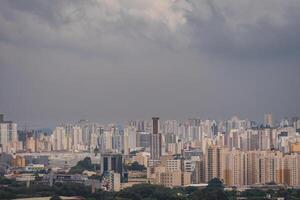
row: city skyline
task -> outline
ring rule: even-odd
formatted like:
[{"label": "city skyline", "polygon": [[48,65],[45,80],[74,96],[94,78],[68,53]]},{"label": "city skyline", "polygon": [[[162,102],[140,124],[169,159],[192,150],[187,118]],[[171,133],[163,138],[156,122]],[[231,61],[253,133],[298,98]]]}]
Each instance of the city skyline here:
[{"label": "city skyline", "polygon": [[109,200],[116,199],[191,200],[214,199],[294,199],[300,196],[300,0],[95,0],[0,0],[0,199],[40,199]]},{"label": "city skyline", "polygon": [[179,0],[175,1],[156,1],[148,0],[141,2],[137,0],[127,1],[114,0],[78,1],[67,0],[59,1],[28,1],[2,0],[0,6],[0,112],[17,122],[21,126],[27,125],[33,127],[52,127],[65,120],[76,121],[82,118],[105,123],[112,122],[123,123],[131,119],[146,119],[156,115],[166,119],[184,119],[196,117],[215,119],[228,119],[234,115],[263,122],[263,113],[272,112],[275,119],[298,116],[300,112],[299,100],[300,48],[300,26],[299,1],[295,0],[282,1],[278,0],[216,1]]},{"label": "city skyline", "polygon": [[[18,130],[24,130],[31,131],[29,130],[48,129],[52,129],[58,126],[70,124],[71,125],[75,125],[81,122],[94,123],[101,125],[110,125],[114,124],[115,126],[122,127],[126,127],[130,122],[137,121],[149,121],[149,118],[129,119],[120,122],[116,121],[100,121],[80,118],[76,120],[70,120],[66,119],[58,122],[51,125],[45,126],[36,126],[27,121],[22,122],[20,123],[17,121],[8,117],[5,113],[0,113],[0,116],[3,121],[11,122],[19,124],[18,125]],[[286,117],[276,118],[273,116],[272,112],[267,112],[262,116],[260,120],[252,119],[245,117],[247,118],[242,118],[238,115],[234,115],[230,117],[226,118],[219,118],[213,119],[215,118],[195,117],[189,117],[184,119],[174,118],[159,118],[163,121],[175,121],[178,123],[182,123],[182,124],[186,123],[190,120],[199,120],[203,121],[207,120],[211,121],[215,121],[218,123],[224,121],[222,122],[228,121],[232,119],[238,117],[236,118],[247,120],[247,121],[256,123],[257,126],[265,126],[267,121],[271,120],[272,127],[274,127],[279,126],[281,122],[287,120],[288,122],[292,122],[294,118],[298,119],[298,116],[290,116]]]},{"label": "city skyline", "polygon": [[[290,120],[282,120],[280,124],[274,123],[272,113],[265,113],[263,126],[258,125],[249,120],[241,119],[235,116],[228,120],[217,122],[213,120],[189,119],[183,123],[173,120],[162,120],[156,116],[151,119],[130,121],[125,127],[121,128],[113,124],[100,124],[82,120],[74,124],[61,124],[54,128],[50,133],[43,130],[31,131],[18,131],[17,124],[12,121],[7,121],[4,116],[0,114],[0,151],[5,159],[0,160],[0,169],[5,172],[10,179],[15,179],[20,182],[27,182],[28,186],[31,181],[52,186],[54,181],[78,183],[91,186],[91,178],[96,185],[92,184],[92,194],[97,188],[107,191],[119,191],[138,184],[147,183],[171,188],[180,187],[201,187],[217,177],[228,190],[235,188],[239,191],[244,191],[252,187],[263,188],[271,185],[276,190],[283,187],[293,187],[298,188],[300,184],[300,120],[298,116]],[[43,174],[41,180],[34,177],[35,171]],[[46,170],[51,169],[53,173]],[[22,172],[27,172],[24,176]]]}]

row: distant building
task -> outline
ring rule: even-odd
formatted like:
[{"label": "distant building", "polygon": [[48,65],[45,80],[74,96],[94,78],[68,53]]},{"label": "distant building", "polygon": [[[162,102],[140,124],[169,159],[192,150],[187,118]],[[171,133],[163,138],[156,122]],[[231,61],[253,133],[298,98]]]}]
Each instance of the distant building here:
[{"label": "distant building", "polygon": [[156,160],[158,160],[162,154],[162,137],[160,133],[159,132],[159,118],[157,117],[153,117],[152,119],[153,123],[152,134],[151,133],[150,146],[150,155],[151,159]]},{"label": "distant building", "polygon": [[62,151],[67,149],[67,144],[66,131],[64,127],[56,127],[53,132],[52,137],[51,135],[52,143],[52,149],[55,151]]},{"label": "distant building", "polygon": [[27,165],[28,164],[39,164],[47,166],[49,165],[49,156],[45,155],[40,155],[36,154],[38,155],[25,155],[24,157]]},{"label": "distant building", "polygon": [[0,152],[13,153],[15,153],[18,149],[18,141],[17,128],[17,124],[12,122],[13,121],[4,121],[4,117],[2,113],[0,116]]},{"label": "distant building", "polygon": [[137,136],[136,143],[137,147],[151,148],[150,147],[150,142],[151,144],[150,140],[151,134],[147,132],[137,132],[136,138]]},{"label": "distant building", "polygon": [[264,126],[266,127],[270,127],[268,128],[273,127],[273,122],[272,113],[266,113],[264,117]]},{"label": "distant building", "polygon": [[120,191],[121,187],[121,177],[120,173],[110,172],[109,175],[109,188],[107,189],[114,191]]},{"label": "distant building", "polygon": [[17,155],[16,157],[12,159],[12,166],[15,167],[25,167],[26,165],[26,161],[24,157]]},{"label": "distant building", "polygon": [[118,173],[122,175],[123,175],[124,170],[123,169],[124,158],[122,154],[116,153],[102,153],[101,155],[100,162],[101,168],[100,166],[101,174],[103,174],[113,172]]},{"label": "distant building", "polygon": [[124,154],[127,155],[130,153],[130,150],[135,148],[138,147],[137,144],[137,139],[138,139],[137,135],[137,131],[135,127],[128,127],[124,129],[123,142],[123,144]]},{"label": "distant building", "polygon": [[73,128],[72,137],[73,135],[72,140],[72,149],[76,151],[83,150],[83,136],[81,127],[77,126],[74,126]]},{"label": "distant building", "polygon": [[44,184],[49,184],[51,187],[54,183],[58,182],[63,183],[75,183],[84,184],[88,179],[88,177],[84,175],[76,174],[72,175],[68,174],[54,174],[52,171],[51,173],[45,174],[43,177],[41,182]]},{"label": "distant building", "polygon": [[148,163],[150,155],[148,152],[141,152],[137,153],[134,157],[133,155],[133,161],[135,161],[139,163],[140,165],[144,165],[146,168],[148,165]]},{"label": "distant building", "polygon": [[220,148],[216,146],[211,146],[207,148],[207,153],[205,156],[205,178],[206,182],[216,177],[219,178],[221,177],[221,148]]},{"label": "distant building", "polygon": [[300,143],[294,143],[296,144],[291,144],[290,147],[290,152],[293,153],[300,153]]}]

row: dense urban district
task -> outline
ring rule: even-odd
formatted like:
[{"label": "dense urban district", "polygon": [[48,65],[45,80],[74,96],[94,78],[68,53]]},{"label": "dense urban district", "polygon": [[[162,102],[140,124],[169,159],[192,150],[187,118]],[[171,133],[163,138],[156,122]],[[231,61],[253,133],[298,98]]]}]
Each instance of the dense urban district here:
[{"label": "dense urban district", "polygon": [[140,120],[130,121],[125,125],[92,123],[86,120],[81,120],[76,123],[63,123],[53,129],[48,128],[31,130],[25,127],[21,130],[15,122],[4,120],[4,115],[0,113],[0,199],[20,199],[29,198],[38,200],[47,199],[118,199],[122,200],[131,199],[137,200],[144,199],[150,200],[159,199],[264,199],[300,199],[300,119],[296,117],[273,121],[272,113],[265,113],[264,122],[260,123],[246,119],[239,119],[236,115],[228,120],[206,120],[195,118],[184,121],[172,120],[160,120],[157,116],[150,120]]}]

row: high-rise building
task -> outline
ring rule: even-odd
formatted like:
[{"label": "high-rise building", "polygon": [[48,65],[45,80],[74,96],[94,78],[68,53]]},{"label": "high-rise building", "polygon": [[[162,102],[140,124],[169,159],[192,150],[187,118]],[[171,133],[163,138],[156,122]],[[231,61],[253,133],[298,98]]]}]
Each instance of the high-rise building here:
[{"label": "high-rise building", "polygon": [[131,149],[133,149],[137,147],[137,132],[136,128],[131,126],[132,127],[128,127],[124,129],[123,140],[123,146],[124,154],[127,155],[129,154]]},{"label": "high-rise building", "polygon": [[162,154],[161,150],[162,148],[162,137],[160,133],[159,132],[159,119],[158,117],[154,117],[152,118],[153,122],[152,131],[150,143],[150,151],[151,159],[154,160],[158,160]]},{"label": "high-rise building", "polygon": [[221,150],[219,147],[215,146],[210,146],[207,148],[207,152],[205,156],[205,178],[207,182],[214,178],[220,178],[221,176]]},{"label": "high-rise building", "polygon": [[152,120],[152,125],[153,123],[152,130],[153,135],[154,134],[158,134],[159,132],[159,125],[160,127],[159,122],[159,118],[157,117],[153,117]]},{"label": "high-rise building", "polygon": [[296,119],[298,120],[294,122],[294,126],[297,132],[300,133],[300,119]]},{"label": "high-rise building", "polygon": [[228,142],[230,149],[236,148],[240,148],[241,147],[241,143],[240,132],[238,129],[231,129],[229,133]]},{"label": "high-rise building", "polygon": [[72,141],[73,146],[73,150],[81,150],[83,145],[82,128],[78,126],[74,126],[73,129],[73,140],[72,138],[73,143]]},{"label": "high-rise building", "polygon": [[205,183],[205,168],[204,159],[202,158],[199,160],[194,162],[195,164],[194,170],[192,171],[192,175],[191,179],[192,183],[197,184],[201,183]]},{"label": "high-rise building", "polygon": [[3,116],[3,114],[1,114],[0,119],[0,141],[1,149],[0,151],[10,153],[15,153],[17,150],[18,145],[17,130],[17,124],[10,121],[4,121]]},{"label": "high-rise building", "polygon": [[110,152],[106,153],[102,153],[100,158],[101,158],[100,162],[101,166],[101,174],[112,171],[118,173],[122,174],[123,170],[123,165],[124,159],[123,155],[118,153],[113,153]]},{"label": "high-rise building", "polygon": [[150,147],[151,134],[147,132],[137,132],[136,137],[137,137],[136,142],[137,147],[141,147],[148,148]]},{"label": "high-rise building", "polygon": [[272,113],[266,113],[264,117],[264,123],[265,127],[273,127],[273,124]]},{"label": "high-rise building", "polygon": [[176,120],[168,120],[164,122],[163,127],[163,133],[171,133],[177,135],[178,123]]},{"label": "high-rise building", "polygon": [[52,149],[55,151],[59,151],[66,150],[67,145],[66,132],[65,128],[63,127],[56,127],[53,132],[52,137],[51,135],[52,145]]},{"label": "high-rise building", "polygon": [[244,177],[245,172],[244,161],[244,153],[241,151],[235,149],[231,151],[223,151],[222,157],[221,172],[221,177],[226,185],[237,186],[239,186],[244,185],[245,175]]},{"label": "high-rise building", "polygon": [[248,185],[252,185],[258,183],[259,183],[259,156],[258,151],[250,151],[245,154],[245,171],[246,169],[245,176],[245,184]]},{"label": "high-rise building", "polygon": [[292,155],[287,155],[284,157],[283,164],[283,183],[292,186],[299,186],[300,184],[300,155],[298,154],[290,154]]},{"label": "high-rise building", "polygon": [[113,135],[112,131],[105,130],[103,134],[103,138],[102,143],[103,141],[103,145],[102,145],[104,150],[112,150],[112,139]]}]

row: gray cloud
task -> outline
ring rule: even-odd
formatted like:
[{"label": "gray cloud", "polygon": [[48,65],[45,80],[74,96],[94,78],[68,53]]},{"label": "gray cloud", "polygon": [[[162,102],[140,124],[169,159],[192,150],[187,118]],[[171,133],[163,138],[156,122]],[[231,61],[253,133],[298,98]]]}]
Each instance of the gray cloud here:
[{"label": "gray cloud", "polygon": [[23,124],[27,121],[34,126],[51,126],[61,121],[85,118],[101,122],[117,121],[122,123],[126,120],[138,118],[149,118],[153,115],[159,115],[166,118],[207,117],[217,118],[228,117],[235,114],[260,120],[263,112],[272,111],[278,118],[288,116],[299,115],[300,109],[299,103],[300,69],[299,63],[300,49],[300,26],[299,1],[295,0],[282,1],[278,0],[267,0],[263,1],[253,0],[240,1],[232,0],[188,0],[161,1],[145,0],[59,0],[55,1],[37,0],[20,1],[16,0],[2,0],[0,6],[0,111],[6,113],[8,117]]}]

